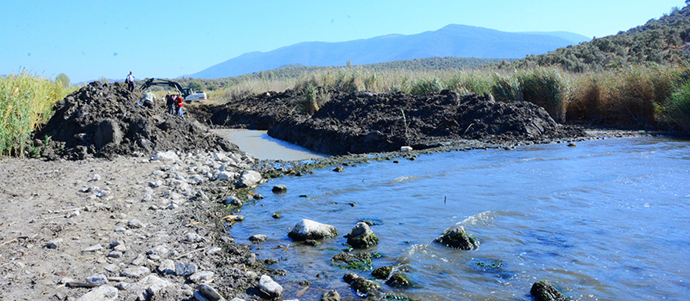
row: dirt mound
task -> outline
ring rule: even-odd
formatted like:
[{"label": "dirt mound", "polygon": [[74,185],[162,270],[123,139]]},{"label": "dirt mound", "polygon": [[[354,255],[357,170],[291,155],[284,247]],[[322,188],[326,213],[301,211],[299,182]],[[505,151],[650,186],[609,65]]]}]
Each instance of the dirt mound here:
[{"label": "dirt mound", "polygon": [[445,145],[461,140],[475,140],[492,143],[515,144],[526,141],[542,141],[552,139],[579,137],[587,135],[582,130],[557,124],[544,109],[528,102],[503,103],[494,101],[490,95],[464,95],[447,90],[437,94],[418,96],[401,93],[382,94],[366,92],[344,93],[328,91],[331,100],[323,105],[317,113],[311,116],[303,114],[295,101],[303,97],[298,93],[290,91],[257,96],[242,102],[232,103],[216,108],[211,120],[214,124],[235,127],[244,127],[268,130],[269,135],[319,152],[337,155],[392,151],[399,150],[401,146],[408,145],[416,149],[423,149]]},{"label": "dirt mound", "polygon": [[130,155],[137,153],[150,154],[159,151],[177,150],[186,152],[194,150],[210,150],[239,151],[237,146],[212,133],[204,126],[194,119],[166,114],[160,103],[158,107],[151,109],[138,104],[141,92],[129,92],[122,83],[108,84],[98,82],[92,82],[56,103],[54,107],[55,113],[46,125],[35,136],[34,145],[44,146],[43,156],[53,160],[59,156],[70,159],[83,159],[90,156],[109,157],[115,154]]}]

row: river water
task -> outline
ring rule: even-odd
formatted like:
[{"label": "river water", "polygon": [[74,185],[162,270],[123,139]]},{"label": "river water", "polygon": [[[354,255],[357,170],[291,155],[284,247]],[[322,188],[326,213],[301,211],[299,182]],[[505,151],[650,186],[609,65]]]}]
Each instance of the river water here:
[{"label": "river water", "polygon": [[[408,275],[415,284],[412,288],[397,290],[380,283],[388,292],[400,292],[418,300],[530,300],[529,289],[534,282],[547,279],[576,300],[687,300],[690,288],[690,142],[659,138],[643,137],[580,142],[574,147],[558,144],[522,147],[511,150],[479,150],[421,155],[415,160],[383,161],[345,167],[342,173],[333,172],[330,168],[300,177],[288,176],[275,179],[257,188],[266,198],[246,205],[241,211],[248,219],[233,226],[230,233],[240,243],[247,243],[251,234],[266,234],[269,241],[252,247],[261,259],[274,258],[279,261],[269,268],[288,270],[287,275],[273,277],[285,287],[284,299],[296,298],[303,286],[298,283],[306,279],[312,283],[299,300],[319,300],[322,292],[329,289],[340,290],[344,300],[358,300],[341,278],[347,271],[328,264],[332,256],[347,248],[344,237],[361,218],[377,222],[372,228],[381,241],[378,246],[368,250],[381,253],[384,257],[373,260],[373,266],[394,265]],[[338,227],[340,236],[313,247],[293,242],[286,236],[290,229],[303,217]],[[476,251],[453,250],[432,242],[452,225],[461,225],[482,243]],[[272,185],[288,186],[287,194],[271,193]],[[371,278],[370,271],[354,271],[360,275]],[[271,216],[276,212],[282,216],[278,220]]]}]

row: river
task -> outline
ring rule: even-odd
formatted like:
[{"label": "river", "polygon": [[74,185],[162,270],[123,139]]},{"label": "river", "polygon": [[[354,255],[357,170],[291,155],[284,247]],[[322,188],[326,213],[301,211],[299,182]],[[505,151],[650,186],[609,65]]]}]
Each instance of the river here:
[{"label": "river", "polygon": [[[380,282],[386,291],[402,293],[418,300],[531,300],[529,293],[532,284],[545,278],[576,300],[685,300],[690,293],[690,234],[690,142],[662,138],[642,137],[578,142],[577,147],[555,144],[520,147],[513,150],[494,149],[421,155],[413,161],[402,159],[347,166],[339,173],[326,169],[300,177],[285,175],[255,189],[266,198],[244,206],[241,211],[248,219],[233,226],[230,232],[239,243],[247,243],[251,234],[266,234],[269,241],[251,246],[261,259],[272,258],[279,260],[269,268],[286,270],[288,275],[273,277],[285,287],[284,299],[295,298],[304,286],[299,284],[303,280],[311,281],[310,287],[300,296],[299,300],[319,300],[322,292],[329,289],[340,290],[344,300],[358,300],[341,278],[347,271],[328,264],[331,257],[347,248],[345,236],[361,218],[377,222],[372,228],[380,240],[379,245],[366,251],[377,251],[384,256],[373,261],[373,268],[392,264],[409,276],[415,286],[407,289],[393,289]],[[293,242],[286,236],[290,229],[303,217],[336,226],[340,235],[315,247]],[[477,250],[465,251],[450,249],[432,242],[452,225],[461,225],[482,243]],[[275,194],[271,192],[272,185],[287,185],[287,193]],[[370,271],[354,271],[360,275],[371,278]],[[282,218],[271,217],[276,211]]]}]

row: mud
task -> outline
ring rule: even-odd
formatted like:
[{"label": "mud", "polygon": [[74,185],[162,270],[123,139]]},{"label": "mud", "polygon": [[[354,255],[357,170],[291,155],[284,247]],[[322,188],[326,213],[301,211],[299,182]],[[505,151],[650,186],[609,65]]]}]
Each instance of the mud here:
[{"label": "mud", "polygon": [[45,126],[35,134],[33,144],[44,149],[42,156],[52,159],[60,157],[70,159],[82,159],[90,157],[111,157],[115,155],[152,154],[158,151],[176,150],[185,152],[195,150],[212,151],[210,150],[239,151],[237,147],[209,131],[207,127],[200,123],[196,119],[167,114],[163,106],[162,100],[158,100],[158,106],[151,109],[138,104],[142,91],[129,92],[125,85],[120,83],[111,84],[96,82],[92,82],[58,102],[54,106],[55,113]]},{"label": "mud", "polygon": [[528,102],[503,103],[494,101],[490,95],[461,95],[447,90],[437,94],[418,96],[401,93],[380,94],[367,92],[341,93],[329,90],[330,99],[313,115],[307,115],[298,103],[304,97],[299,93],[289,90],[282,93],[268,92],[248,99],[212,108],[211,123],[217,126],[232,127],[242,127],[267,130],[270,136],[296,144],[317,152],[338,155],[397,151],[403,146],[411,146],[415,149],[426,149],[449,145],[468,140],[484,143],[515,145],[526,142],[535,142],[559,139],[583,137],[587,135],[582,129],[557,124],[544,109]]}]

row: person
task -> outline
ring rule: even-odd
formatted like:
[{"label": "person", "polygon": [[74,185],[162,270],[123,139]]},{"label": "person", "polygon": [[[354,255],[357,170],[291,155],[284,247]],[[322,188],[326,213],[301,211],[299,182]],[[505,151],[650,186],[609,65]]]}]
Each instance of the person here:
[{"label": "person", "polygon": [[143,103],[144,106],[150,108],[154,108],[156,104],[156,96],[150,91],[149,91],[142,95]]},{"label": "person", "polygon": [[128,89],[131,93],[134,89],[134,77],[132,73],[132,71],[130,71],[128,76],[127,76],[125,81],[128,85]]},{"label": "person", "polygon": [[177,95],[176,102],[176,109],[179,115],[183,117],[183,109],[182,111],[183,105],[183,98],[179,95]]},{"label": "person", "polygon": [[176,100],[175,99],[174,95],[171,95],[169,91],[166,95],[166,102],[167,112],[172,115],[176,114],[175,113],[175,108],[174,110]]}]

